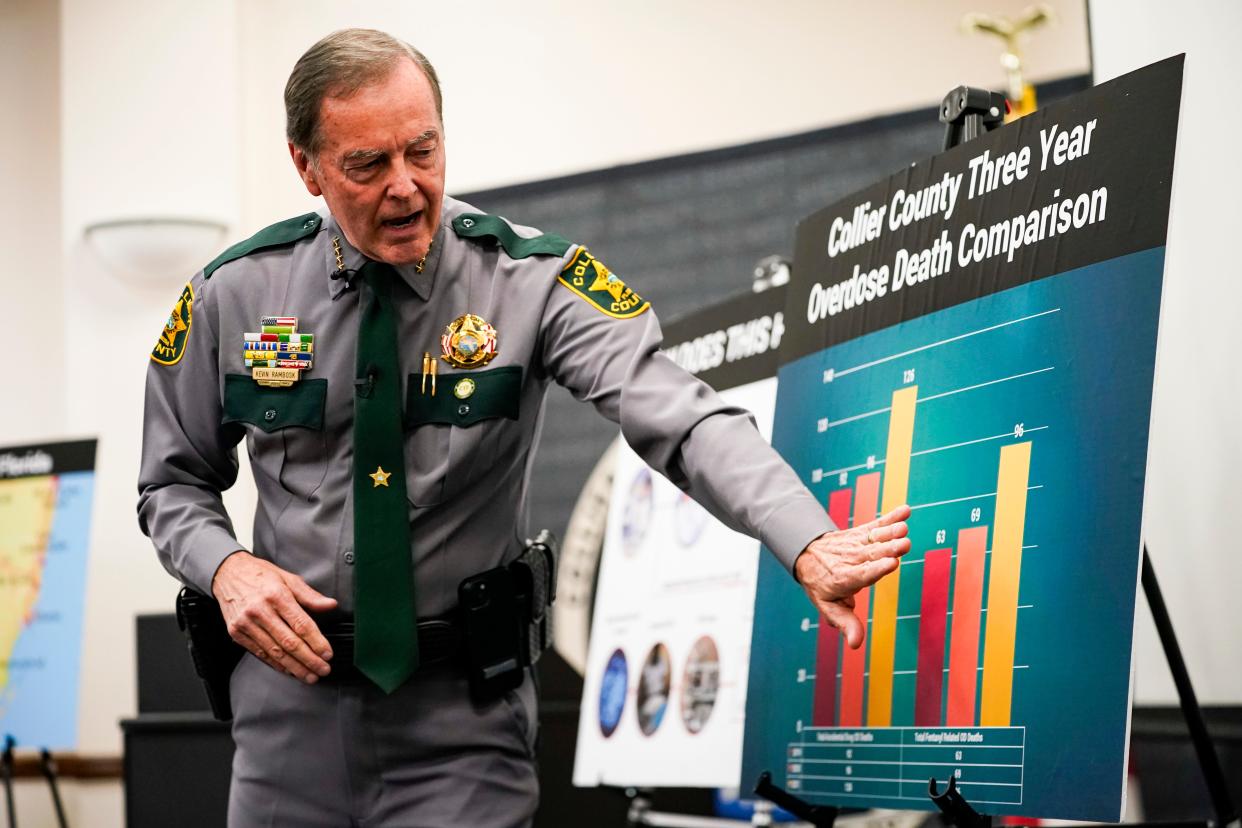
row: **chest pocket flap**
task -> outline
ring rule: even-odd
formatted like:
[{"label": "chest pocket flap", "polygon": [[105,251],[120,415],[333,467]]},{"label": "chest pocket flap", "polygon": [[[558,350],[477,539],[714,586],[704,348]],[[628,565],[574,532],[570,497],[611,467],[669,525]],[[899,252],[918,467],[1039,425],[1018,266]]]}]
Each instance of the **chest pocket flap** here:
[{"label": "chest pocket flap", "polygon": [[440,424],[460,426],[470,426],[484,420],[501,417],[513,420],[518,420],[522,370],[520,366],[506,366],[490,370],[438,376],[436,394],[432,395],[429,381],[425,394],[422,388],[422,377],[416,374],[410,375],[407,385],[407,395],[405,413],[405,427],[410,428],[426,424]]},{"label": "chest pocket flap", "polygon": [[265,432],[270,433],[293,427],[322,430],[323,426],[327,388],[327,379],[299,379],[291,387],[280,388],[261,386],[248,375],[228,374],[225,378],[224,401],[222,423],[250,423]]}]

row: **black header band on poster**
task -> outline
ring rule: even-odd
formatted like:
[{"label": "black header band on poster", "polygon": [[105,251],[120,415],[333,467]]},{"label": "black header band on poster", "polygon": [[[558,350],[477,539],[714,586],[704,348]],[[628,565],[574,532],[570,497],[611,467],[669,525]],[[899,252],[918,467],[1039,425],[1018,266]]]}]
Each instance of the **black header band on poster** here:
[{"label": "black header band on poster", "polygon": [[39,476],[54,475],[72,472],[94,470],[97,444],[95,438],[79,441],[0,447],[0,480]]},{"label": "black header band on poster", "polygon": [[[808,217],[798,225],[794,269],[785,315],[788,343],[781,353],[782,364],[834,345],[944,308],[1096,262],[1163,245],[1167,228],[1163,217],[1170,199],[1176,120],[1150,119],[1150,112],[1178,112],[1184,55],[1169,58],[1063,100],[927,159]],[[1064,215],[1071,226],[1057,230]]]},{"label": "black header band on poster", "polygon": [[744,293],[669,322],[664,327],[664,353],[685,369],[719,391],[776,376],[778,350],[784,331],[784,311],[787,288],[782,284],[758,293]]}]

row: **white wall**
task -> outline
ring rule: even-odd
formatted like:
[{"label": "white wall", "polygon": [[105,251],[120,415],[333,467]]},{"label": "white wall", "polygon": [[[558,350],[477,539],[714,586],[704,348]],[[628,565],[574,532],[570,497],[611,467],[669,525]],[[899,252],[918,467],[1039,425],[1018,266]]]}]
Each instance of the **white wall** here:
[{"label": "white wall", "polygon": [[[138,287],[111,272],[84,240],[83,227],[97,220],[152,215],[200,215],[238,224],[238,139],[235,5],[231,3],[169,3],[156,0],[64,0],[59,5],[59,95],[48,89],[46,100],[58,113],[59,166],[51,180],[63,212],[56,225],[58,241],[44,253],[58,300],[48,316],[57,320],[64,352],[57,430],[99,437],[79,710],[79,751],[88,754],[119,755],[122,746],[118,720],[135,711],[134,614],[169,610],[177,586],[160,568],[135,522],[136,484],[144,378],[150,349],[187,272],[167,274],[162,283]],[[64,794],[71,824],[121,825],[123,814],[121,788],[116,782],[69,785]],[[50,811],[22,814],[21,824],[54,824]],[[47,793],[27,790],[24,800],[30,808],[47,807]]]},{"label": "white wall", "polygon": [[[1155,568],[1201,702],[1242,704],[1242,624],[1237,611],[1242,572],[1236,524],[1242,489],[1235,467],[1242,458],[1241,328],[1236,313],[1242,305],[1242,273],[1234,247],[1242,218],[1242,169],[1238,165],[1242,112],[1230,103],[1229,90],[1242,76],[1242,55],[1236,44],[1242,32],[1242,4],[1229,0],[1174,4],[1157,0],[1091,0],[1091,28],[1097,83],[1177,53],[1186,52],[1183,98],[1177,144],[1153,414],[1145,530]],[[1141,604],[1136,645],[1136,700],[1149,703],[1177,701],[1149,613]]]},{"label": "white wall", "polygon": [[0,399],[0,446],[61,436],[65,429],[64,386],[58,371],[65,352],[57,332],[62,305],[59,252],[61,229],[59,84],[59,6],[35,0],[11,0],[0,4],[0,112],[7,113],[0,131],[0,181],[5,195],[0,200],[0,360],[4,391]]},{"label": "white wall", "polygon": [[[61,337],[62,291],[61,266],[61,191],[59,5],[38,0],[11,0],[0,4],[0,112],[21,118],[6,117],[0,133],[0,175],[4,196],[0,198],[0,306],[0,426],[0,445],[60,439],[66,435],[65,385],[61,373],[65,352]],[[19,819],[33,817],[35,825],[48,825],[53,815],[45,785],[21,781],[14,786]]]},{"label": "white wall", "polygon": [[[444,90],[449,192],[461,192],[790,134],[878,114],[933,105],[958,84],[1004,86],[995,40],[958,33],[960,16],[981,7],[977,0],[874,2],[865,5],[807,0],[752,3],[705,0],[582,4],[577,0],[541,0],[527,3],[417,4],[397,1],[348,6],[326,0],[272,0],[240,6],[243,121],[243,224],[252,228],[315,206],[295,185],[285,146],[281,93],[295,59],[314,41],[333,30],[349,26],[379,27],[413,43],[436,65]],[[1028,54],[1033,80],[1044,80],[1088,72],[1086,21],[1082,2],[1059,1],[1059,23],[1030,37]],[[991,0],[985,7],[1016,18],[1030,0]]]}]

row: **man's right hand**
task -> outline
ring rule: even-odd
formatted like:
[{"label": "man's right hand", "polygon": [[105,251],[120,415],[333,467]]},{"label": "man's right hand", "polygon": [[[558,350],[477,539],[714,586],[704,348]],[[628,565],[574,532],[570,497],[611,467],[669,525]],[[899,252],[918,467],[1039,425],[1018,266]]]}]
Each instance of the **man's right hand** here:
[{"label": "man's right hand", "polygon": [[314,590],[303,579],[243,550],[239,550],[226,558],[217,570],[212,583],[212,591],[220,606],[231,637],[268,666],[311,684],[330,672],[331,647],[303,607],[319,613],[337,607],[337,601]]}]

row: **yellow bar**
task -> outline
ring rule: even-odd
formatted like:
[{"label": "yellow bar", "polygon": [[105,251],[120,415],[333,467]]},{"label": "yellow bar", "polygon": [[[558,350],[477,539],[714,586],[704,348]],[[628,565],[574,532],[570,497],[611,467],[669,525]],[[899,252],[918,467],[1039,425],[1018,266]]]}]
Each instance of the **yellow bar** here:
[{"label": "yellow bar", "polygon": [[[868,727],[890,727],[892,714],[892,693],[897,613],[901,567],[876,583],[872,599],[873,611],[871,634],[867,720]],[[918,386],[912,384],[893,393],[881,499],[881,513],[885,513],[907,502],[910,461]]]},{"label": "yellow bar", "polygon": [[986,617],[980,715],[980,726],[1010,726],[1020,570],[1031,452],[1031,442],[1003,446],[1000,455]]}]

